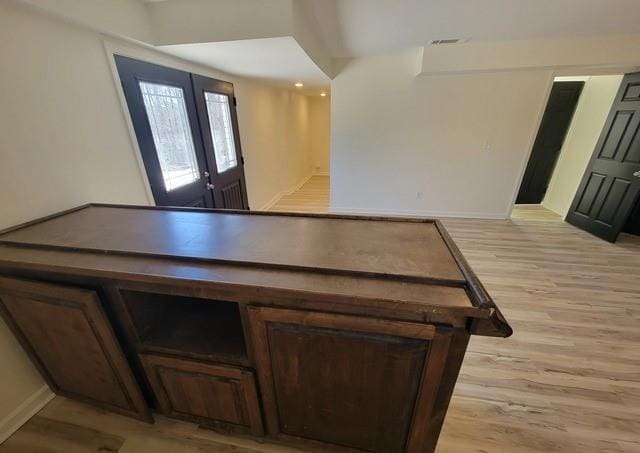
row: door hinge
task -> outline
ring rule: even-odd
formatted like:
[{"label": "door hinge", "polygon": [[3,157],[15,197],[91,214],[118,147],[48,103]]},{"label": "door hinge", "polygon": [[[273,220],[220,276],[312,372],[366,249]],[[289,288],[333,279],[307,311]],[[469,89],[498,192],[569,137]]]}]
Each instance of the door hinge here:
[{"label": "door hinge", "polygon": [[234,106],[237,106],[237,99],[234,95],[233,97],[233,102]]},{"label": "door hinge", "polygon": [[243,156],[241,156],[240,161],[241,159],[241,164],[243,165],[245,164],[245,160]]}]

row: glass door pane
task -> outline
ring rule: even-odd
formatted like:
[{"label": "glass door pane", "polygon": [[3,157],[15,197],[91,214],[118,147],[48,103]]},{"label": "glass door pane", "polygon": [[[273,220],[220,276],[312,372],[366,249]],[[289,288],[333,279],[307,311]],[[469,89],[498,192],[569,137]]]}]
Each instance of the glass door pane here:
[{"label": "glass door pane", "polygon": [[140,81],[139,85],[142,95],[162,173],[163,179],[167,193],[171,191],[194,182],[201,178],[186,107],[183,88],[169,85]]},{"label": "glass door pane", "polygon": [[213,142],[217,172],[222,173],[237,166],[237,160],[229,102],[229,97],[225,95],[209,92],[205,92],[205,99],[208,119]]}]

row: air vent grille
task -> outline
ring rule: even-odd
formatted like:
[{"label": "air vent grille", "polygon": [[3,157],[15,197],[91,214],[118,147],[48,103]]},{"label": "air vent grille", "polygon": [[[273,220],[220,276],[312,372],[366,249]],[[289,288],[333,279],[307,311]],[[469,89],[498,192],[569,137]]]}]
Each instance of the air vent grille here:
[{"label": "air vent grille", "polygon": [[454,44],[467,42],[470,38],[451,38],[447,39],[438,39],[430,41],[430,44],[433,45]]}]

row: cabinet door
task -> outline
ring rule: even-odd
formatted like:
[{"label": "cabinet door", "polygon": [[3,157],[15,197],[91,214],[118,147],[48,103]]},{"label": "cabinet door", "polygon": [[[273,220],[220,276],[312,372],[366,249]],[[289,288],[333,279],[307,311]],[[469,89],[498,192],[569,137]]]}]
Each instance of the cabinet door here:
[{"label": "cabinet door", "polygon": [[293,437],[319,442],[329,447],[344,447],[376,452],[423,452],[432,450],[433,439],[425,439],[427,429],[450,342],[450,331],[430,325],[277,309],[251,307],[248,312],[268,432],[277,437]]},{"label": "cabinet door", "polygon": [[165,415],[182,418],[199,423],[232,431],[249,432],[255,435],[263,435],[263,429],[253,372],[240,368],[148,354],[142,354],[141,358],[160,409]]},{"label": "cabinet door", "polygon": [[103,311],[97,293],[90,290],[54,284],[0,277],[0,311],[22,345],[55,393],[96,404],[120,413],[151,422],[151,415],[129,366]]}]

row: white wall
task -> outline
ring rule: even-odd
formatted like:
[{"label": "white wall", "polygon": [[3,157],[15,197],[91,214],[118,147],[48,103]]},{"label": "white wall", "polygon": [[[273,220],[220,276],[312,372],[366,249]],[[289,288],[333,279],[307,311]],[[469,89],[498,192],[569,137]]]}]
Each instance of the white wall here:
[{"label": "white wall", "polygon": [[547,191],[543,202],[544,206],[562,216],[566,216],[601,132],[623,76],[618,74],[608,76],[593,76],[587,78],[561,151]]},{"label": "white wall", "polygon": [[522,71],[415,77],[421,54],[418,50],[391,56],[366,58],[350,61],[332,83],[331,106],[332,135],[331,144],[331,209],[336,212],[364,212],[434,216],[507,217],[529,153],[552,80],[551,71]]},{"label": "white wall", "polygon": [[309,98],[310,106],[311,150],[312,168],[315,173],[324,175],[329,174],[330,136],[331,123],[330,116],[330,97],[325,97],[316,96]]},{"label": "white wall", "polygon": [[44,11],[61,18],[108,33],[125,36],[135,40],[151,43],[153,39],[152,25],[146,4],[138,0],[4,0],[4,2],[23,3],[37,10]]},{"label": "white wall", "polygon": [[[0,229],[87,202],[103,202],[148,204],[148,188],[138,163],[135,143],[132,139],[102,37],[96,33],[45,16],[23,6],[8,2],[0,4],[0,210]],[[250,205],[258,209],[275,196],[292,187],[311,172],[308,125],[309,109],[307,98],[289,91],[266,86],[250,80],[231,77],[141,48],[111,42],[110,47],[119,47],[144,58],[228,80],[235,83],[242,144],[246,160],[246,172]],[[40,389],[43,383],[5,326],[0,322],[0,424],[18,405]]]},{"label": "white wall", "polygon": [[260,84],[236,82],[235,86],[242,95],[238,94],[238,113],[242,147],[246,163],[245,167],[250,207],[255,210],[265,209],[291,189],[297,186],[311,174],[312,170],[310,145],[309,104],[308,97],[285,90],[274,89]]},{"label": "white wall", "polygon": [[271,0],[267,2],[260,0],[215,0],[182,0],[176,1],[151,2],[147,4],[155,40],[154,44],[160,45],[205,42],[210,42],[288,36],[292,34],[292,8],[290,0]]}]

